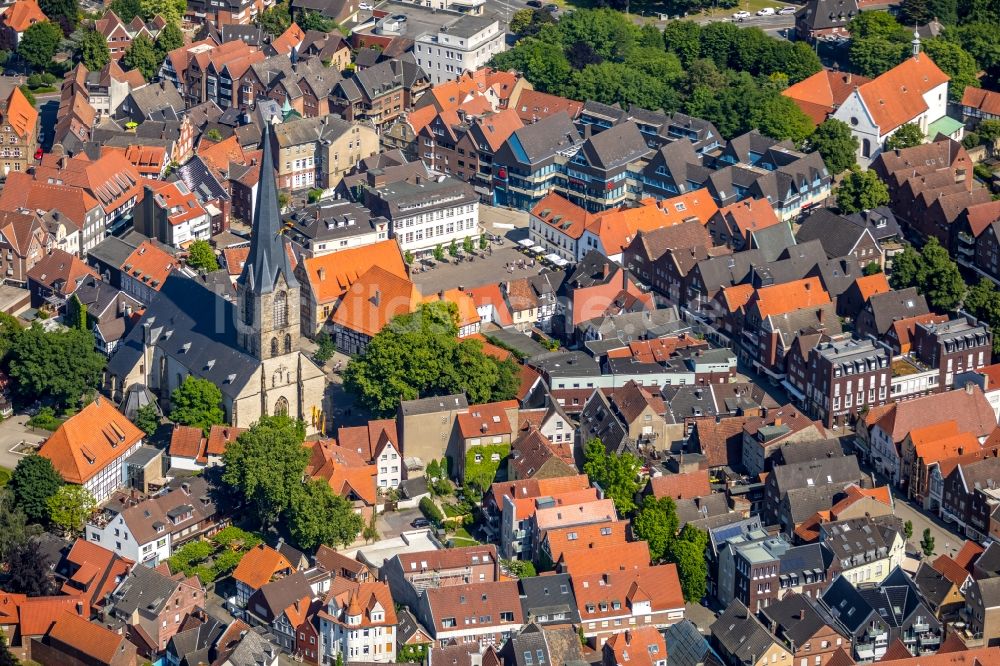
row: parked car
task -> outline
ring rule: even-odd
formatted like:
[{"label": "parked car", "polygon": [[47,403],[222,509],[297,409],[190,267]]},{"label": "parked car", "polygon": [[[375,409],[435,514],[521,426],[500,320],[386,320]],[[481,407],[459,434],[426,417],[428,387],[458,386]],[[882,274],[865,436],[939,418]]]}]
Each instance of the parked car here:
[{"label": "parked car", "polygon": [[756,16],[770,16],[775,15],[775,10],[770,7],[764,7],[756,12]]},{"label": "parked car", "polygon": [[546,4],[545,8],[548,12],[553,13],[557,12],[559,10],[559,6],[556,4],[552,3],[547,5]]},{"label": "parked car", "polygon": [[788,6],[781,8],[778,12],[779,15],[783,15],[794,14],[797,10],[797,8]]},{"label": "parked car", "polygon": [[543,2],[540,0],[527,0],[529,1],[525,4],[529,7],[535,8],[539,9],[543,7]]},{"label": "parked car", "polygon": [[735,20],[743,20],[751,17],[750,13],[746,11],[738,11],[731,16]]},{"label": "parked car", "polygon": [[429,526],[430,524],[429,520],[422,517],[414,519],[411,523],[411,527],[416,528],[421,528]]},{"label": "parked car", "polygon": [[370,11],[374,9],[374,6],[371,4],[366,2],[363,2],[359,3],[359,10],[365,10]]}]

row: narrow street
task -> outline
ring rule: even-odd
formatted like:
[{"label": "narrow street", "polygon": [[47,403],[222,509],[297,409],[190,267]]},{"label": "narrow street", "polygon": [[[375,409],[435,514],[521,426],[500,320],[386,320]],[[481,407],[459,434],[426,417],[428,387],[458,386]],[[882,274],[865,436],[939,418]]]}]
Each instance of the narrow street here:
[{"label": "narrow street", "polygon": [[958,534],[951,525],[946,524],[939,518],[930,516],[922,511],[903,495],[894,490],[895,514],[903,521],[911,521],[913,525],[913,535],[909,542],[909,550],[920,552],[920,543],[924,530],[929,528],[935,540],[935,555],[947,554],[954,555],[961,547],[965,539]]}]

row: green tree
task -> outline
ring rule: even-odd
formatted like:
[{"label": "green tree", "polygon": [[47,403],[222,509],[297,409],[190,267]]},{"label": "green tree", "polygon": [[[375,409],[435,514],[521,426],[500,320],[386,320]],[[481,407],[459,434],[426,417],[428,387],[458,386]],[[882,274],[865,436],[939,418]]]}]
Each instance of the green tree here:
[{"label": "green tree", "polygon": [[133,18],[142,14],[142,9],[139,0],[113,0],[108,7],[117,14],[123,22],[127,23],[131,22]]},{"label": "green tree", "polygon": [[415,258],[411,251],[407,250],[404,253],[404,261],[408,266],[412,266]]},{"label": "green tree", "polygon": [[80,41],[80,49],[79,54],[82,61],[87,68],[92,71],[100,71],[110,60],[110,51],[106,40],[104,36],[92,28],[88,27],[83,29],[83,35]]},{"label": "green tree", "polygon": [[500,361],[484,353],[479,340],[457,340],[457,307],[451,302],[437,301],[421,305],[415,313],[398,316],[369,342],[364,354],[351,360],[344,373],[344,383],[347,390],[356,396],[362,405],[379,413],[388,413],[395,410],[400,400],[408,400],[423,396],[466,393],[470,401],[478,403],[509,399],[515,394],[518,384],[516,364],[511,360]]},{"label": "green tree", "polygon": [[52,62],[63,36],[62,30],[58,24],[50,21],[41,21],[30,26],[24,33],[18,46],[18,54],[31,66],[37,70],[42,70]]},{"label": "green tree", "polygon": [[666,24],[663,33],[663,38],[666,50],[677,55],[683,65],[687,67],[700,56],[701,49],[700,40],[701,28],[697,23],[687,20],[671,21]]},{"label": "green tree", "polygon": [[528,560],[503,560],[502,564],[510,573],[519,579],[533,577],[538,574],[533,563]]},{"label": "green tree", "polygon": [[16,505],[13,492],[5,488],[0,490],[0,563],[9,563],[12,553],[34,536],[36,536],[42,532],[42,526],[35,524],[28,525],[28,520],[23,510]]},{"label": "green tree", "polygon": [[869,276],[877,274],[883,272],[880,264],[876,261],[872,261],[864,266],[863,273],[865,276]]},{"label": "green tree", "polygon": [[453,238],[449,245],[448,250],[449,255],[453,257],[457,257],[458,253],[458,247],[456,242]]},{"label": "green tree", "polygon": [[296,22],[299,27],[304,31],[314,30],[325,33],[330,33],[337,29],[337,23],[316,11],[299,12]]},{"label": "green tree", "polygon": [[443,261],[444,257],[444,250],[440,244],[438,244],[432,249],[433,258],[437,261]]},{"label": "green tree", "polygon": [[859,147],[858,139],[853,135],[848,125],[840,120],[829,118],[818,126],[815,131],[808,139],[809,148],[819,151],[830,173],[839,174],[855,164],[857,151]]},{"label": "green tree", "polygon": [[[882,37],[856,38],[852,39],[849,49],[849,58],[852,68],[862,75],[873,78],[891,69],[905,60],[910,52],[910,48],[906,43],[902,43]],[[863,14],[880,14],[882,12],[867,12]]]},{"label": "green tree", "polygon": [[945,33],[945,38],[956,42],[973,57],[980,67],[989,70],[995,68],[1000,62],[1000,41],[996,37],[997,25],[994,23],[974,22],[955,27],[949,27]]},{"label": "green tree", "polygon": [[644,499],[642,506],[632,521],[633,531],[638,538],[647,541],[651,557],[654,561],[661,561],[666,557],[679,529],[679,521],[674,500],[670,497],[657,498],[648,494]]},{"label": "green tree", "polygon": [[904,524],[904,529],[905,537],[907,540],[913,537],[913,525],[912,521],[908,520]]},{"label": "green tree", "polygon": [[97,506],[94,497],[85,487],[74,484],[67,484],[60,487],[47,501],[52,523],[74,536],[81,534],[85,528],[86,522]]},{"label": "green tree", "polygon": [[20,459],[14,469],[7,487],[11,492],[14,503],[30,521],[46,525],[50,515],[48,500],[57,493],[63,484],[63,480],[52,464],[49,458],[37,454],[33,454]]},{"label": "green tree", "polygon": [[79,22],[79,9],[76,0],[39,0],[39,7],[48,19],[58,24],[63,34],[67,36],[71,34],[76,28]]},{"label": "green tree", "polygon": [[463,252],[466,254],[471,254],[474,250],[474,244],[472,239],[470,236],[466,236],[463,240]]},{"label": "green tree", "polygon": [[496,55],[493,59],[493,66],[501,70],[514,69],[521,72],[539,90],[556,94],[565,91],[567,83],[572,80],[572,68],[560,43],[549,41],[543,41],[544,29],[538,36],[522,39],[514,48]]},{"label": "green tree", "polygon": [[207,434],[212,425],[219,425],[225,423],[225,417],[222,407],[222,394],[220,389],[210,381],[190,375],[188,375],[181,384],[171,394],[171,407],[170,420],[183,425],[199,427]]},{"label": "green tree", "polygon": [[156,16],[160,16],[168,23],[180,23],[182,17],[186,9],[186,0],[139,0],[139,3],[143,17],[148,20]]},{"label": "green tree", "polygon": [[[309,459],[309,449],[303,446],[305,435],[304,423],[282,415],[263,417],[227,447],[223,455],[224,470],[222,480],[238,491],[252,507],[260,524],[265,527],[275,524],[283,513],[292,506],[293,500],[301,499],[302,495],[322,500],[318,490],[302,490],[302,476]],[[299,518],[298,538],[307,532],[308,517],[303,513]]]},{"label": "green tree", "polygon": [[[212,141],[217,142],[222,141],[223,138],[221,133],[217,128],[213,128],[208,130],[205,134],[206,138]],[[281,206],[282,208],[285,206]]]},{"label": "green tree", "polygon": [[708,569],[706,559],[706,550],[708,538],[706,533],[690,525],[686,525],[679,536],[673,541],[668,559],[677,566],[679,580],[681,585],[685,601],[689,603],[698,603],[707,593]]},{"label": "green tree", "polygon": [[168,53],[184,45],[184,35],[176,23],[168,22],[164,27],[156,39],[155,46],[162,59]]},{"label": "green tree", "polygon": [[480,250],[486,250],[489,246],[489,240],[485,234],[480,234],[478,241],[478,245]]},{"label": "green tree", "polygon": [[509,25],[509,31],[515,35],[523,35],[532,23],[534,15],[534,10],[527,8],[515,12],[511,17]]},{"label": "green tree", "polygon": [[87,308],[86,304],[82,303],[75,293],[74,293],[67,303],[67,311],[64,319],[67,325],[85,332],[90,330],[88,325],[87,316]]},{"label": "green tree", "polygon": [[638,458],[630,453],[609,454],[600,439],[594,438],[586,444],[584,471],[592,481],[602,488],[606,496],[612,499],[619,514],[623,516],[631,514],[636,508],[634,498],[640,487],[638,474],[641,464]]},{"label": "green tree", "polygon": [[764,134],[780,140],[789,139],[795,143],[800,143],[814,131],[812,121],[796,104],[792,99],[779,94],[774,94],[765,99],[761,105],[754,108],[754,113],[751,117],[751,123]]},{"label": "green tree", "polygon": [[219,270],[219,265],[214,251],[208,241],[202,240],[195,240],[188,248],[188,255],[187,264],[197,270],[208,272]]},{"label": "green tree", "polygon": [[27,400],[32,401],[44,396],[52,397],[60,406],[75,405],[79,403],[85,392],[96,387],[107,358],[94,350],[94,339],[92,333],[73,329],[46,332],[39,326],[35,325],[17,335],[11,348],[9,360],[9,373],[16,391]]},{"label": "green tree", "polygon": [[560,34],[564,45],[568,46],[580,42],[590,45],[603,60],[624,60],[636,44],[640,31],[623,13],[607,8],[600,9],[580,9],[564,15],[559,22]]},{"label": "green tree", "polygon": [[966,286],[956,263],[952,261],[946,249],[941,246],[937,239],[931,237],[920,253],[909,246],[893,259],[893,271],[890,281],[891,286],[895,289],[914,287],[926,297],[932,309],[936,311],[950,311],[958,308],[966,294]]},{"label": "green tree", "polygon": [[258,14],[255,20],[255,24],[273,37],[279,36],[291,26],[291,18],[288,1],[283,0],[272,7]]},{"label": "green tree", "polygon": [[9,649],[6,635],[0,632],[0,666],[18,666],[20,662]]},{"label": "green tree", "polygon": [[156,406],[152,404],[146,404],[139,408],[136,413],[134,424],[148,436],[152,436],[157,430],[160,424],[160,418]]},{"label": "green tree", "polygon": [[943,72],[951,78],[949,86],[949,96],[952,102],[960,103],[964,92],[967,87],[980,87],[978,76],[980,67],[975,58],[958,44],[952,41],[941,38],[934,38],[923,42],[922,48],[933,60]]},{"label": "green tree", "polygon": [[132,41],[122,60],[123,64],[130,70],[138,69],[147,81],[151,80],[156,76],[162,61],[154,43],[145,35],[140,35]]},{"label": "green tree", "polygon": [[[376,524],[376,512],[372,511],[368,522],[363,529],[362,534],[363,539],[368,543],[376,541],[380,537]],[[351,509],[351,513],[353,514],[353,509]]]},{"label": "green tree", "polygon": [[994,142],[1000,139],[1000,120],[992,119],[988,119],[980,122],[976,130],[983,139],[990,142]]},{"label": "green tree", "polygon": [[321,365],[325,364],[334,354],[336,350],[335,344],[331,335],[324,330],[316,336],[317,350],[313,357],[314,360]]},{"label": "green tree", "polygon": [[313,480],[303,485],[297,478],[293,480],[297,486],[291,497],[288,522],[290,533],[300,548],[311,553],[321,544],[327,544],[335,547],[348,545],[355,540],[364,527],[364,521],[353,509],[350,501],[332,491],[327,483],[321,480]]},{"label": "green tree", "polygon": [[10,573],[5,585],[5,590],[12,593],[25,595],[29,597],[48,596],[55,592],[55,586],[52,578],[50,557],[41,549],[40,542],[36,538],[31,538],[20,544],[10,553],[5,563]]},{"label": "green tree", "polygon": [[849,214],[878,207],[887,204],[889,200],[888,188],[873,170],[862,171],[855,165],[836,189],[836,202],[842,213]]},{"label": "green tree", "polygon": [[900,126],[886,141],[886,150],[904,149],[920,145],[924,141],[925,136],[919,126],[914,123],[907,123]]},{"label": "green tree", "polygon": [[931,19],[935,18],[931,12],[928,0],[903,0],[900,7],[899,20],[905,25],[926,25]]},{"label": "green tree", "polygon": [[23,328],[17,319],[6,313],[0,312],[0,367],[5,367],[6,362],[15,342],[16,337],[23,331]]},{"label": "green tree", "polygon": [[925,528],[920,544],[921,549],[925,557],[929,557],[934,554],[935,542],[935,538],[932,536],[930,528]]},{"label": "green tree", "polygon": [[893,16],[886,12],[862,12],[851,20],[848,27],[853,39],[882,38],[906,44],[912,39],[911,28],[901,25]]}]

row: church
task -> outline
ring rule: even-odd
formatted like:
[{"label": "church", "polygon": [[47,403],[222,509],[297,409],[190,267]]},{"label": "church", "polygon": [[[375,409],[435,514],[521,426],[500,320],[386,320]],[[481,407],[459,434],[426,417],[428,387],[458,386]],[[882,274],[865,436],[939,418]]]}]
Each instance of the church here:
[{"label": "church", "polygon": [[164,413],[170,414],[170,393],[189,375],[207,379],[221,389],[226,419],[232,425],[246,429],[264,415],[284,414],[304,420],[308,435],[323,430],[323,397],[327,381],[321,369],[300,350],[299,284],[293,273],[287,239],[282,234],[269,128],[264,130],[262,172],[258,189],[249,255],[236,284],[236,300],[226,298],[230,286],[209,276],[190,277],[177,272],[171,273],[143,315],[109,361],[105,377],[104,390],[117,402],[141,384],[157,396]]}]

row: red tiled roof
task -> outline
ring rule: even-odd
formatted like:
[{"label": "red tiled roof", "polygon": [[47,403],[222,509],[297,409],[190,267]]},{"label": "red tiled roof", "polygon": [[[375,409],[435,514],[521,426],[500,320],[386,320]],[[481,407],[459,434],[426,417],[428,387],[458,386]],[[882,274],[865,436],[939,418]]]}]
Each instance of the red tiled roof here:
[{"label": "red tiled roof", "polygon": [[244,554],[232,575],[234,580],[245,583],[251,590],[258,590],[273,579],[276,575],[295,572],[295,566],[283,555],[265,544],[260,544]]},{"label": "red tiled roof", "polygon": [[1000,116],[1000,93],[993,91],[975,87],[967,86],[963,92],[962,105],[968,107],[977,109],[986,114]]},{"label": "red tiled roof", "polygon": [[792,99],[812,120],[815,124],[819,124],[848,98],[855,88],[869,82],[869,78],[854,74],[825,69],[785,89],[781,94]]},{"label": "red tiled roof", "polygon": [[873,295],[887,292],[891,289],[884,273],[880,272],[872,275],[860,277],[855,281],[863,302],[867,302]]},{"label": "red tiled roof", "polygon": [[823,287],[819,277],[812,277],[790,282],[757,289],[748,307],[752,307],[755,302],[761,318],[786,314],[805,307],[813,307],[830,303],[830,296]]},{"label": "red tiled roof", "polygon": [[147,285],[155,291],[159,291],[171,271],[179,267],[179,261],[175,258],[150,241],[143,241],[129,256],[123,263],[121,267],[122,272]]},{"label": "red tiled roof", "polygon": [[22,33],[28,29],[31,25],[48,20],[46,15],[44,14],[35,0],[17,0],[12,6],[8,7],[0,19],[4,25],[18,33]]},{"label": "red tiled roof", "polygon": [[105,398],[99,398],[65,421],[44,443],[38,453],[50,459],[56,469],[66,482],[81,485],[98,474],[135,444],[143,437],[143,433],[122,414]]},{"label": "red tiled roof", "polygon": [[560,112],[566,112],[571,119],[575,119],[581,113],[583,106],[582,102],[534,90],[523,90],[520,95],[514,108],[517,114],[526,125],[556,114]]},{"label": "red tiled roof", "polygon": [[92,623],[74,613],[64,612],[57,619],[49,634],[49,639],[71,648],[99,663],[108,664],[115,662],[116,656],[126,650],[127,642],[124,637],[100,625]]},{"label": "red tiled roof", "polygon": [[304,259],[301,264],[314,299],[320,304],[333,302],[344,296],[350,287],[367,271],[374,266],[398,278],[408,279],[408,273],[398,244],[393,238],[370,245],[343,250],[318,257]]},{"label": "red tiled roof", "polygon": [[860,86],[858,92],[879,130],[884,135],[915,118],[927,110],[927,103],[922,96],[934,88],[949,81],[949,77],[935,64],[928,54],[922,53],[918,56],[912,57],[871,81]]},{"label": "red tiled roof", "polygon": [[688,473],[674,474],[667,474],[656,477],[650,479],[650,489],[656,498],[669,497],[676,499],[691,499],[711,494],[709,471],[706,469]]}]

